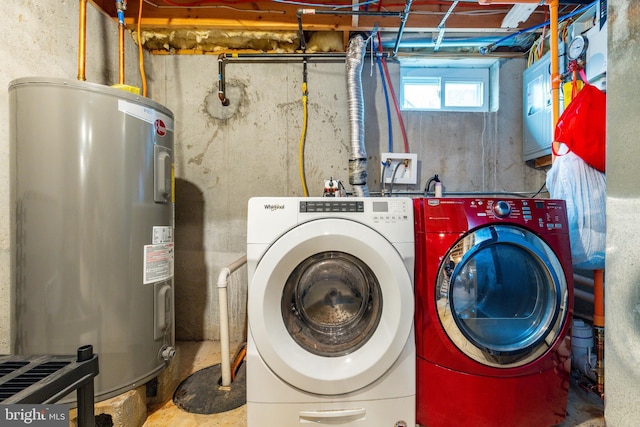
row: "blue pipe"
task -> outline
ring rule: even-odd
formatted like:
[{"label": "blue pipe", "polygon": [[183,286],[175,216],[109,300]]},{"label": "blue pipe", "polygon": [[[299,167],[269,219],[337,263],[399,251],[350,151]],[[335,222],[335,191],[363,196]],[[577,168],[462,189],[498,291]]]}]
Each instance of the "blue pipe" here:
[{"label": "blue pipe", "polygon": [[[504,37],[500,39],[494,43],[485,47],[482,47],[479,49],[479,53],[484,55],[484,54],[492,52],[499,44],[511,38],[521,34],[527,32],[533,31],[539,28],[546,26],[550,24],[550,20],[543,23],[524,29]],[[597,0],[584,7],[566,15],[562,16],[558,21],[562,21],[581,13],[586,11],[598,3],[598,0]]]},{"label": "blue pipe", "polygon": [[124,20],[124,10],[126,9],[126,5],[124,4],[123,0],[116,0],[116,5],[117,11],[118,21],[120,25],[124,25],[125,21]]},{"label": "blue pipe", "polygon": [[[455,47],[484,46],[498,41],[500,37],[490,37],[487,36],[483,37],[458,37],[446,39],[441,42],[440,46]],[[401,45],[404,48],[418,48],[433,47],[436,45],[436,41],[431,38],[416,38],[414,39],[404,40]],[[383,47],[390,47],[391,43],[392,42],[388,41],[383,43]]]},{"label": "blue pipe", "polygon": [[381,57],[377,56],[376,60],[378,65],[379,70],[384,93],[386,106],[388,127],[388,152],[391,153],[393,152],[393,135],[391,118],[391,114],[388,95],[385,77],[383,71]]},{"label": "blue pipe", "polygon": [[[376,60],[380,74],[383,90],[385,97],[385,101],[387,114],[388,132],[388,152],[391,153],[393,152],[393,134],[391,118],[391,113],[389,101],[388,93],[385,76],[383,70],[381,56],[376,53]],[[372,39],[372,50],[376,52],[374,36],[375,37],[378,31],[378,27],[376,23],[372,32],[368,36],[368,38]]]}]

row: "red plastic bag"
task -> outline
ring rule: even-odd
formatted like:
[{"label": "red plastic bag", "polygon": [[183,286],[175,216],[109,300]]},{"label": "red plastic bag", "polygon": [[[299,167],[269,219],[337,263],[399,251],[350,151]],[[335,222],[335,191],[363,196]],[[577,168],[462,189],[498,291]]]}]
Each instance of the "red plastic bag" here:
[{"label": "red plastic bag", "polygon": [[606,95],[594,86],[586,83],[569,104],[560,117],[556,126],[554,137],[555,141],[562,142],[572,151],[592,167],[601,172],[605,172],[606,140]]}]

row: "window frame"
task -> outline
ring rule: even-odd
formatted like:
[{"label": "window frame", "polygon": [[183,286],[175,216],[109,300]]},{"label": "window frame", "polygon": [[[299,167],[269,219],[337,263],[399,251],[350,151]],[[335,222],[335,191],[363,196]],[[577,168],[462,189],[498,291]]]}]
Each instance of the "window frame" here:
[{"label": "window frame", "polygon": [[[491,112],[490,97],[491,65],[477,66],[455,67],[446,67],[432,66],[427,63],[422,64],[418,63],[405,64],[401,62],[400,67],[400,110],[405,111],[450,112]],[[439,78],[440,108],[416,107],[410,107],[405,104],[405,87],[409,85],[424,82],[432,81]],[[482,84],[482,102],[480,106],[447,106],[446,102],[446,85],[452,83],[467,83],[466,82]]]}]

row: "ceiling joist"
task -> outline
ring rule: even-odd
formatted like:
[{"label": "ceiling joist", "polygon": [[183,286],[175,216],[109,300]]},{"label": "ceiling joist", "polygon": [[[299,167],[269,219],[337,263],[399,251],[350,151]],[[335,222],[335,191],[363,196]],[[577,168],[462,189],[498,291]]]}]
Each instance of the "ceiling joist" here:
[{"label": "ceiling joist", "polygon": [[[395,33],[412,41],[411,46],[392,46],[388,49],[415,51],[415,40],[425,40],[433,53],[446,45],[449,38],[464,34],[479,41],[488,37],[500,38],[518,33],[524,28],[534,28],[549,19],[547,7],[539,4],[517,28],[502,28],[503,19],[513,9],[511,4],[482,5],[476,0],[447,1],[443,0],[404,0],[369,2],[354,0],[335,0],[294,2],[290,0],[260,1],[200,0],[128,0],[124,20],[126,28],[135,32],[139,26],[145,42],[144,47],[153,52],[163,50],[170,51],[217,52],[229,49],[261,50],[283,52],[295,51],[300,35],[296,40],[286,35],[295,32],[300,34],[300,21],[306,40],[314,33],[336,32],[345,48],[352,32],[370,33],[375,30],[390,37]],[[108,15],[117,20],[116,0],[90,0]],[[531,43],[531,37],[518,37],[512,45],[503,47],[504,53],[527,50]],[[567,12],[580,7],[574,4],[566,6]],[[141,22],[137,19],[142,1]],[[242,45],[242,40],[249,38],[254,40]],[[282,44],[282,39],[288,37],[292,39]],[[265,43],[266,38],[273,38],[273,42]],[[441,42],[434,43],[439,37]]]}]

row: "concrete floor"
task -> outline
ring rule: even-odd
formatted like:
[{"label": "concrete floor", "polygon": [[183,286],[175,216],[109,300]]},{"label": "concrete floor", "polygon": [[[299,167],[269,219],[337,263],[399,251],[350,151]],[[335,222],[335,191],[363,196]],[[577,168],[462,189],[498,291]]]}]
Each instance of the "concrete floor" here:
[{"label": "concrete floor", "polygon": [[[177,427],[201,427],[237,427],[246,425],[246,405],[224,413],[209,415],[202,415],[185,412],[176,406],[172,400],[161,405],[153,406],[148,408],[148,418],[142,427],[164,427],[168,426]],[[568,412],[567,419],[556,427],[605,427],[603,401],[591,393],[587,393],[579,388],[572,385],[569,392]],[[220,363],[220,348],[218,342],[210,341],[200,342],[177,342],[177,348],[180,353],[180,368],[181,378],[186,378],[192,373],[204,368]],[[237,348],[237,344],[231,344],[231,350]]]}]

